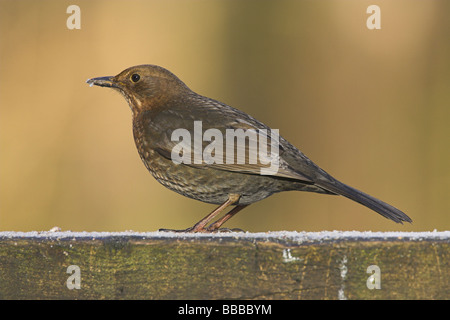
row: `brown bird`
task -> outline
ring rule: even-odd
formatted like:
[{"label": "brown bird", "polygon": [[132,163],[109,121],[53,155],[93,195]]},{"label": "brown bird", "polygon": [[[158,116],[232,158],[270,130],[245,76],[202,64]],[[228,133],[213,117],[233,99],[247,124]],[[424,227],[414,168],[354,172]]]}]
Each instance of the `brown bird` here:
[{"label": "brown bird", "polygon": [[[412,221],[405,213],[386,203],[338,181],[316,165],[300,151],[280,136],[270,135],[274,131],[264,124],[247,114],[223,103],[198,94],[189,89],[182,81],[169,71],[161,67],[153,65],[140,65],[129,68],[114,76],[89,79],[87,84],[113,88],[120,92],[128,102],[133,115],[133,134],[140,157],[147,168],[157,181],[166,187],[187,197],[220,206],[192,227],[185,230],[171,230],[189,232],[215,232],[229,219],[245,207],[278,192],[294,190],[314,192],[333,195],[342,195],[375,211],[381,215],[398,223]],[[227,136],[230,131],[237,133],[239,129],[248,133],[244,138],[248,143],[235,143],[234,137],[223,142],[218,138]],[[274,157],[262,157],[257,143],[266,140],[268,143],[267,150],[273,147]],[[208,224],[224,210],[233,204],[235,207],[214,223]],[[264,171],[269,165],[268,159],[276,163],[275,170]],[[180,134],[190,134],[184,141]],[[199,124],[202,131],[198,136]],[[190,139],[194,136],[193,147]],[[250,134],[252,130],[258,134]],[[209,139],[205,136],[209,131]]]}]

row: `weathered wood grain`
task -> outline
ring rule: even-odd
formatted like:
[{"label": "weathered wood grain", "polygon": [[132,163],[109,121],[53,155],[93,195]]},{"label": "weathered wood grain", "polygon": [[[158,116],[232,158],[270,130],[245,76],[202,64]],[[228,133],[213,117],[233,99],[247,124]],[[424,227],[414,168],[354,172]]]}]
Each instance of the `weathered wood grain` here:
[{"label": "weathered wood grain", "polygon": [[[160,233],[103,235],[93,234],[49,233],[20,235],[0,233],[0,299],[7,299],[450,299],[449,279],[450,273],[450,239],[445,234],[440,237],[367,236],[317,237],[300,237],[279,235],[231,234],[205,236],[179,235],[165,235]],[[369,289],[366,284],[370,274],[366,270],[371,265],[379,266],[381,289]],[[66,271],[71,264],[80,267],[80,289],[67,289],[67,279],[73,274]]]}]

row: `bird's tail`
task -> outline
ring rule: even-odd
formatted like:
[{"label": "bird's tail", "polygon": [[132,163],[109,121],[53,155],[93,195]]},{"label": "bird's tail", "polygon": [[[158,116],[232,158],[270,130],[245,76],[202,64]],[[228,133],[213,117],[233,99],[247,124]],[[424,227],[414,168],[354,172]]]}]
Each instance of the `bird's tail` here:
[{"label": "bird's tail", "polygon": [[375,211],[386,218],[393,220],[394,222],[401,223],[404,221],[408,222],[412,222],[411,218],[404,213],[398,209],[386,203],[363,192],[349,186],[334,179],[330,180],[321,179],[315,183],[315,184],[324,189],[333,193],[338,194],[344,196],[365,206]]}]

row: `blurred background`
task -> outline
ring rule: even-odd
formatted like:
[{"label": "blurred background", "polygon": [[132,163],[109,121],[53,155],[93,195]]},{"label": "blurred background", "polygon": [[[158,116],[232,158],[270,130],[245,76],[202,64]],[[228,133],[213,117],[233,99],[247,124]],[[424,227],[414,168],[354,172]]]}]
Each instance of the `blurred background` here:
[{"label": "blurred background", "polygon": [[[450,2],[443,0],[417,1],[363,1],[359,0],[297,1],[218,0],[174,1],[26,1],[0,0],[0,231],[48,230],[54,226],[73,231],[152,231],[161,228],[188,228],[216,207],[186,198],[163,187],[149,174],[139,158],[132,135],[131,114],[126,102],[119,94],[108,89],[88,86],[85,82],[88,78],[113,75],[130,66],[141,64],[157,64],[170,70],[195,91],[245,111],[273,128],[334,177],[400,208],[413,219],[413,224],[398,225],[345,198],[301,192],[284,192],[252,205],[228,222],[226,226],[252,231],[297,230],[313,231],[330,230],[417,231],[450,230],[450,18]],[[381,8],[381,30],[368,30],[366,7],[375,3]],[[67,6],[77,4],[81,10],[81,30],[67,29]]]}]

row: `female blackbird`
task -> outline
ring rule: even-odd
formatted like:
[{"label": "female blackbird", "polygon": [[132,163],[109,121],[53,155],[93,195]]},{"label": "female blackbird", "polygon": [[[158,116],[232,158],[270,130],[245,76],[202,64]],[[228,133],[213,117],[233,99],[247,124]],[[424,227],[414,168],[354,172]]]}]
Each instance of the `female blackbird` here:
[{"label": "female blackbird", "polygon": [[[166,187],[187,197],[220,206],[192,227],[181,231],[188,232],[213,232],[219,230],[220,226],[238,212],[250,204],[282,191],[297,190],[344,196],[359,203],[396,222],[412,221],[406,214],[386,203],[338,181],[316,165],[300,151],[279,135],[271,135],[271,157],[263,157],[256,141],[267,141],[273,131],[267,126],[245,113],[218,101],[199,95],[191,90],[173,74],[164,68],[153,65],[141,65],[129,68],[114,76],[89,79],[87,84],[113,88],[120,92],[128,102],[133,115],[133,134],[140,157],[147,168],[157,181]],[[235,146],[235,138],[229,139],[227,134],[231,131],[238,132],[247,132],[243,139],[249,143],[239,143]],[[217,221],[208,225],[218,214],[231,205],[236,206]],[[262,173],[268,166],[267,159],[272,159],[277,169]],[[219,141],[220,137],[227,137],[226,142]],[[252,130],[258,134],[248,134]],[[199,124],[202,131],[199,137]],[[191,140],[192,135],[194,142],[192,147]],[[259,163],[253,159],[260,159]]]}]

